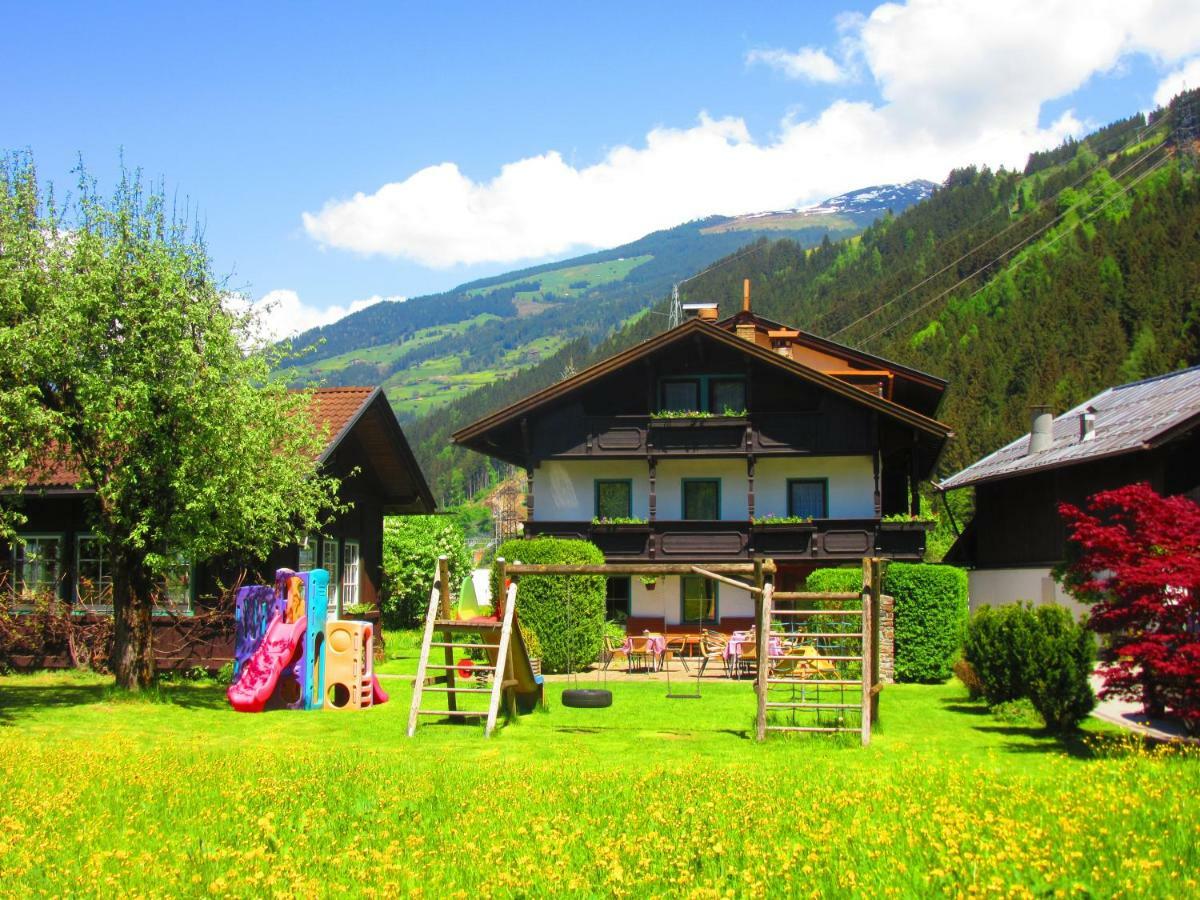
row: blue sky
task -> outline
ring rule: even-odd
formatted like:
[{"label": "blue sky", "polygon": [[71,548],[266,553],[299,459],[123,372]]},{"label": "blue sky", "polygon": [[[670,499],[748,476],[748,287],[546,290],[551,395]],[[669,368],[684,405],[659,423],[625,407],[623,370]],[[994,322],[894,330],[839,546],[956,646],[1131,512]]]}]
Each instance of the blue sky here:
[{"label": "blue sky", "polygon": [[1200,21],[1192,3],[1062,2],[952,3],[948,0],[914,0],[908,4],[801,3],[323,5],[315,4],[25,4],[8,8],[0,46],[11,81],[0,126],[0,149],[31,149],[44,177],[65,184],[78,153],[103,183],[111,183],[122,147],[126,161],[191,198],[202,213],[217,268],[252,299],[273,296],[281,330],[302,327],[374,297],[419,295],[475,277],[619,242],[700,215],[792,206],[873,182],[943,175],[952,164],[1019,165],[1028,150],[1152,105],[1171,86],[1200,83]]}]

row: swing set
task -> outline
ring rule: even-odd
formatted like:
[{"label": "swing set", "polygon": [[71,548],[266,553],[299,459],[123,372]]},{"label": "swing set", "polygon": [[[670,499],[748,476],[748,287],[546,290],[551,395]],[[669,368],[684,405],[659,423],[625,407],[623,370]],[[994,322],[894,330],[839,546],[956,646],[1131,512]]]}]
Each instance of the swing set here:
[{"label": "swing set", "polygon": [[[489,615],[462,615],[476,610],[452,609],[447,558],[441,557],[434,578],[410,712],[408,735],[413,737],[422,716],[455,720],[484,719],[484,737],[492,735],[502,701],[509,719],[544,704],[542,677],[533,671],[516,616],[521,576],[638,576],[697,575],[750,592],[755,602],[755,648],[756,740],[763,741],[769,732],[860,733],[863,746],[869,743],[871,724],[878,716],[879,646],[874,637],[879,620],[882,567],[880,559],[864,559],[862,592],[787,592],[774,590],[775,562],[769,559],[701,566],[680,563],[526,564],[496,559],[497,601]],[[604,666],[597,671],[596,687],[581,687],[570,650],[566,667],[570,686],[562,692],[561,703],[570,708],[603,709],[614,703]],[[705,666],[698,664],[692,693],[676,691],[667,667],[667,699],[701,699],[700,680]],[[472,694],[488,695],[485,710],[459,708],[458,698]],[[446,696],[446,709],[423,708],[426,693]],[[567,628],[572,628],[573,599],[567,582]],[[484,664],[454,657],[466,652],[485,657]],[[444,664],[429,662],[436,649],[443,650]],[[479,679],[491,676],[491,687]],[[858,710],[857,723],[850,711]]]}]

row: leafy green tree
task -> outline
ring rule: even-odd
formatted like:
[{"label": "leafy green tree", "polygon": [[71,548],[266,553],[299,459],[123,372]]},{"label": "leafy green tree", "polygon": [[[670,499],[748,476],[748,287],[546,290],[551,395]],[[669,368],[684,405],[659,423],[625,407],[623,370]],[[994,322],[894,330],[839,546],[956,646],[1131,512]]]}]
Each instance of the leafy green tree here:
[{"label": "leafy green tree", "polygon": [[451,588],[456,594],[459,583],[471,572],[471,557],[461,525],[455,518],[448,516],[409,516],[385,518],[383,555],[384,591],[382,607],[385,623],[392,627],[413,627],[421,622],[426,611],[438,558],[443,554],[449,558]]},{"label": "leafy green tree", "polygon": [[[114,569],[114,647],[112,665],[118,685],[136,691],[154,680],[151,615],[166,569],[180,558],[200,560],[229,554],[264,559],[273,548],[320,530],[337,511],[336,480],[314,472],[314,460],[325,443],[307,413],[309,397],[267,380],[276,358],[258,338],[253,317],[233,311],[214,274],[201,236],[167,212],[162,190],[144,188],[138,175],[124,174],[112,198],[104,198],[81,170],[76,198],[63,208],[39,185],[32,159],[16,155],[0,163],[0,423],[0,487],[10,495],[21,490],[38,464],[67,462],[95,492],[87,510],[91,528],[102,537]],[[8,509],[2,525],[9,534],[21,519],[19,509]]]}]

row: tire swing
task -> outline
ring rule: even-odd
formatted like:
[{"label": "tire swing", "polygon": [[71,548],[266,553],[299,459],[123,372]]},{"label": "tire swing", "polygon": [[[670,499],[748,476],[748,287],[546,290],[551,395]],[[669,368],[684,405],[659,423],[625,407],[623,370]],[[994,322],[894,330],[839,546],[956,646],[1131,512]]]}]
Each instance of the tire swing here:
[{"label": "tire swing", "polygon": [[[607,670],[603,674],[603,688],[579,688],[579,679],[573,663],[572,592],[572,576],[567,576],[567,616],[568,624],[567,631],[569,636],[567,668],[572,687],[564,690],[561,696],[561,702],[564,707],[583,709],[599,709],[612,707],[612,693],[607,688]],[[600,673],[597,672],[597,683],[600,684]]]}]

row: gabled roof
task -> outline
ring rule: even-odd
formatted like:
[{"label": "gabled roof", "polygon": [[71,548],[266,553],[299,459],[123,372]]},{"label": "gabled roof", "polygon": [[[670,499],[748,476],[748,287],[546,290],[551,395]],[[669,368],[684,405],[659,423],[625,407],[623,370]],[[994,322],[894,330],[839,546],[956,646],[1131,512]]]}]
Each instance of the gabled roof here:
[{"label": "gabled roof", "polygon": [[451,436],[456,443],[465,444],[494,428],[527,415],[656,351],[694,335],[699,335],[736,350],[758,361],[805,380],[859,405],[866,407],[941,440],[951,437],[953,433],[950,427],[936,420],[857,387],[848,382],[787,358],[714,324],[692,318],[678,326],[593,365],[555,384],[536,392],[461,429]]},{"label": "gabled roof", "polygon": [[[1049,447],[1033,454],[1028,453],[1029,435],[1024,435],[942,482],[939,489],[949,490],[1138,451],[1153,449],[1200,425],[1200,366],[1107,389],[1056,418],[1053,423],[1053,441]],[[1090,440],[1081,437],[1081,415],[1089,410],[1094,412],[1094,433]]]},{"label": "gabled roof", "polygon": [[[333,387],[314,389],[309,411],[318,428],[328,427],[328,441],[315,462],[324,465],[362,421],[362,443],[383,471],[380,481],[386,486],[404,485],[406,490],[391,501],[393,505],[415,505],[420,511],[431,512],[436,505],[417,461],[380,387]],[[52,452],[49,457],[29,479],[27,490],[61,492],[90,491],[77,487],[84,478],[70,459]]]}]

